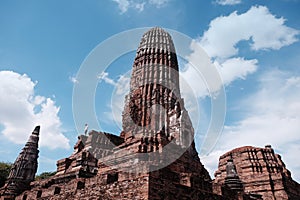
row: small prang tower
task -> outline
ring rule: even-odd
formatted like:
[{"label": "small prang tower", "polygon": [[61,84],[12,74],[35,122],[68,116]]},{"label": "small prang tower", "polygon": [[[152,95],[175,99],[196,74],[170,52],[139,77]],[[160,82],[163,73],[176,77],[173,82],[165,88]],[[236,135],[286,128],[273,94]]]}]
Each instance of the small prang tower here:
[{"label": "small prang tower", "polygon": [[30,183],[34,180],[38,165],[38,152],[39,154],[38,146],[40,126],[36,126],[34,130],[30,136],[25,146],[21,152],[12,166],[9,176],[5,185],[3,188],[3,196],[6,196],[7,199],[14,199],[14,197],[26,190],[30,188]]}]

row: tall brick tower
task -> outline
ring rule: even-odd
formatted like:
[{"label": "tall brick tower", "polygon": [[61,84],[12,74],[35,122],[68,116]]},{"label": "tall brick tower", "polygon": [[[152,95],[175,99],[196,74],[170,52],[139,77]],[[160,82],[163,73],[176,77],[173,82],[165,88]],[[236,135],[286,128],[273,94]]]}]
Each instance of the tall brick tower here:
[{"label": "tall brick tower", "polygon": [[[165,142],[173,140],[179,145],[186,147],[192,143],[194,132],[190,118],[184,106],[184,102],[180,95],[179,80],[178,63],[174,45],[171,36],[161,28],[156,27],[151,29],[143,35],[134,60],[130,85],[130,93],[126,96],[125,107],[123,113],[123,126],[125,142],[133,138],[137,138],[144,141],[152,138],[154,141],[159,133],[161,138],[159,146],[163,146]],[[155,151],[155,147],[147,147],[140,149],[143,152]]]},{"label": "tall brick tower", "polygon": [[[174,44],[170,35],[161,28],[156,27],[151,29],[144,34],[138,47],[133,65],[130,87],[130,91],[125,100],[125,107],[123,113],[123,132],[121,136],[124,138],[124,146],[131,150],[142,154],[155,152],[154,159],[150,160],[152,166],[158,166],[162,167],[161,162],[165,161],[163,157],[175,157],[173,162],[148,174],[149,180],[148,199],[179,198],[198,199],[200,194],[204,197],[212,192],[211,181],[209,174],[201,163],[193,141],[194,137],[194,130],[188,113],[184,105],[184,101],[181,97],[179,85],[179,74],[177,57]],[[142,162],[149,157],[144,157],[139,161]],[[165,148],[167,144],[170,148]]]},{"label": "tall brick tower", "polygon": [[39,134],[40,130],[40,126],[36,126],[34,130],[30,136],[25,146],[17,158],[13,165],[6,183],[1,192],[3,196],[7,199],[12,199],[19,194],[24,191],[30,188],[30,183],[34,180],[37,169],[38,162],[37,162],[39,150],[38,149]]},{"label": "tall brick tower", "polygon": [[[139,130],[134,130],[136,134],[145,134],[145,129],[153,131],[165,130],[164,124],[166,116],[168,110],[174,109],[175,103],[180,101],[180,97],[178,75],[178,63],[173,42],[170,35],[161,28],[154,28],[144,34],[138,47],[135,60],[133,66],[132,75],[130,85],[130,92],[126,99],[126,104],[123,116],[123,128],[125,132],[130,131],[134,128],[141,127]],[[161,108],[154,106],[157,105],[163,106]]]}]

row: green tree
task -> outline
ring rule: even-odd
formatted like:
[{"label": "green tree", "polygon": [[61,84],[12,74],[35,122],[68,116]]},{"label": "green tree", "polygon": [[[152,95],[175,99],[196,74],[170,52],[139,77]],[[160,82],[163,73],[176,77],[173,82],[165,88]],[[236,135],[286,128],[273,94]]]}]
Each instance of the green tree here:
[{"label": "green tree", "polygon": [[42,172],[41,174],[37,175],[36,175],[35,179],[38,180],[46,179],[56,174],[56,172]]},{"label": "green tree", "polygon": [[4,186],[5,182],[6,181],[9,174],[10,170],[12,166],[12,164],[7,162],[0,162],[0,187]]}]

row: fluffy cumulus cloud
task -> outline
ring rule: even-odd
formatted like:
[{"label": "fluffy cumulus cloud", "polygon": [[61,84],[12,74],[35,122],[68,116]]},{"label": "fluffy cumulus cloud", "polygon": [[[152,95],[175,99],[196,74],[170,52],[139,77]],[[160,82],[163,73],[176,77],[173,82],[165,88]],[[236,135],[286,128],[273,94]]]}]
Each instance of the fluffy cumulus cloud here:
[{"label": "fluffy cumulus cloud", "polygon": [[240,57],[235,57],[226,59],[221,62],[216,60],[211,60],[205,52],[199,43],[200,42],[193,41],[191,45],[191,49],[193,52],[186,58],[189,63],[188,65],[187,63],[181,73],[181,77],[185,80],[193,90],[195,95],[199,98],[211,95],[219,91],[223,86],[227,86],[237,79],[246,79],[247,75],[254,73],[258,67],[258,60],[254,59],[248,60],[244,58]]},{"label": "fluffy cumulus cloud", "polygon": [[167,4],[170,1],[168,0],[112,0],[112,1],[117,3],[120,11],[120,14],[124,14],[126,12],[130,9],[137,10],[135,11],[142,12],[144,9],[146,4],[147,5],[151,5],[157,7],[155,8],[160,8]]},{"label": "fluffy cumulus cloud", "polygon": [[228,85],[233,81],[237,79],[245,79],[247,75],[253,73],[257,70],[257,66],[258,62],[256,59],[248,60],[244,60],[246,59],[239,57],[235,57],[237,58],[231,58],[226,60],[221,64],[216,61],[215,60],[214,64],[220,72],[222,79],[224,85]]},{"label": "fluffy cumulus cloud", "polygon": [[48,147],[52,149],[59,148],[69,148],[69,140],[62,134],[61,127],[61,122],[58,116],[59,108],[52,99],[41,96],[35,94],[34,89],[37,83],[32,81],[26,74],[22,75],[11,71],[0,71],[0,124],[4,127],[1,133],[2,135],[13,142],[23,144],[26,142],[35,125],[41,125],[40,141],[40,145]]},{"label": "fluffy cumulus cloud", "polygon": [[296,92],[300,90],[300,76],[295,76],[287,72],[277,70],[273,70],[263,75],[260,79],[260,87],[258,91],[246,99],[242,100],[239,109],[247,113],[240,120],[231,125],[225,126],[223,134],[215,150],[207,156],[203,156],[202,159],[204,163],[212,172],[216,169],[218,157],[227,151],[240,146],[249,145],[262,147],[267,144],[272,144],[277,152],[282,154],[284,162],[288,163],[288,167],[293,173],[293,177],[298,180],[300,180],[300,165],[296,156],[300,154],[300,137],[299,133],[300,127],[300,93]]},{"label": "fluffy cumulus cloud", "polygon": [[227,58],[238,54],[238,48],[235,46],[241,41],[249,41],[252,50],[277,50],[284,46],[289,45],[297,41],[296,37],[299,33],[299,31],[289,27],[284,24],[286,20],[283,18],[278,18],[272,14],[270,12],[266,6],[252,6],[247,12],[240,14],[236,12],[231,13],[229,16],[220,16],[211,21],[208,29],[199,40],[200,40],[201,45],[211,57]]},{"label": "fluffy cumulus cloud", "polygon": [[239,4],[243,1],[239,0],[217,0],[216,3],[222,5],[234,5]]},{"label": "fluffy cumulus cloud", "polygon": [[[215,60],[213,64],[209,57],[205,53],[203,49],[195,41],[191,46],[194,51],[187,58],[189,62],[181,72],[180,80],[180,84],[182,96],[185,100],[185,106],[189,113],[194,126],[194,128],[200,128],[197,131],[198,138],[196,139],[200,143],[204,140],[199,137],[205,135],[208,130],[208,125],[210,122],[209,113],[203,112],[203,102],[207,101],[207,97],[214,99],[219,98],[217,99],[222,100],[223,88],[231,84],[236,80],[241,79],[245,79],[250,74],[254,73],[258,68],[256,59],[249,60],[239,57],[227,59],[221,64]],[[225,108],[226,100],[224,99],[223,103],[217,105],[223,104]],[[218,128],[222,129],[222,124],[218,124]],[[219,112],[218,116],[223,116]]]},{"label": "fluffy cumulus cloud", "polygon": [[[270,13],[267,7],[263,6],[252,6],[247,12],[240,14],[234,12],[227,16],[221,16],[214,19],[210,22],[209,29],[204,32],[203,35],[192,42],[191,47],[192,53],[186,59],[195,65],[186,65],[182,73],[184,79],[188,81],[195,93],[199,97],[203,97],[218,91],[222,86],[226,86],[238,79],[245,79],[250,74],[254,73],[258,67],[258,59],[248,59],[239,56],[239,51],[237,44],[242,41],[248,41],[252,50],[277,50],[284,46],[289,45],[297,41],[297,36],[300,32],[285,25],[285,18],[278,18]],[[216,73],[211,73],[211,67],[217,68],[221,81],[216,77]],[[202,61],[208,55],[213,64]]]}]

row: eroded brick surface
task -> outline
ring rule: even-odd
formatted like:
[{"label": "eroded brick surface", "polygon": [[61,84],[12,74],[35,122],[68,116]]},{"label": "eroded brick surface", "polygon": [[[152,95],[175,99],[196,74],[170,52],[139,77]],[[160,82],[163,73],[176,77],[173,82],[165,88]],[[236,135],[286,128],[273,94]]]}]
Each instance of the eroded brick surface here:
[{"label": "eroded brick surface", "polygon": [[272,200],[279,199],[300,199],[300,185],[292,179],[290,171],[286,167],[282,160],[280,155],[276,154],[269,144],[265,148],[261,148],[249,146],[241,147],[233,150],[225,154],[220,157],[218,170],[215,173],[215,178],[214,183],[222,185],[225,183],[226,175],[226,166],[227,160],[232,159],[235,164],[238,175],[243,184],[244,191],[262,195],[262,199],[268,199]]}]

